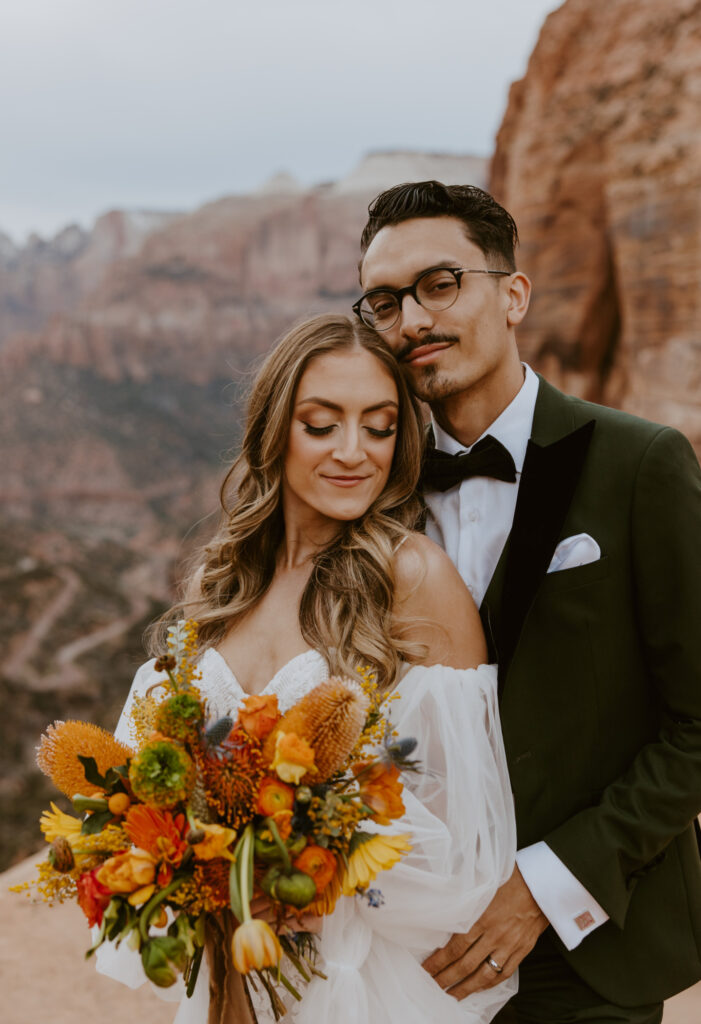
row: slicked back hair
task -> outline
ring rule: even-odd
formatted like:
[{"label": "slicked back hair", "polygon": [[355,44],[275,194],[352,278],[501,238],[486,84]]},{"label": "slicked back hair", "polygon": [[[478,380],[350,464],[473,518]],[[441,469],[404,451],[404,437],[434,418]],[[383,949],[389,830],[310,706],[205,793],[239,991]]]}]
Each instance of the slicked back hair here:
[{"label": "slicked back hair", "polygon": [[514,252],[518,242],[518,233],[514,219],[489,193],[474,185],[447,185],[435,180],[398,184],[377,196],[369,206],[369,217],[361,237],[361,261],[374,237],[383,227],[395,225],[407,220],[421,218],[452,217],[463,222],[466,237],[483,252],[492,269],[503,269],[513,273],[516,269]]}]

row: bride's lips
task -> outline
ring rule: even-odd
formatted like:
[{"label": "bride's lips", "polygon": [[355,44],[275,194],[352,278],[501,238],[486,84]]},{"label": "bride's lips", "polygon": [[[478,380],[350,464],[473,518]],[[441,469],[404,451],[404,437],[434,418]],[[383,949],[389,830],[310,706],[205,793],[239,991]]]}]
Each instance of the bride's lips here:
[{"label": "bride's lips", "polygon": [[408,365],[417,366],[424,365],[432,360],[437,353],[452,346],[453,342],[443,342],[439,343],[435,343],[419,346],[411,351],[402,361]]},{"label": "bride's lips", "polygon": [[336,486],[347,488],[355,486],[369,478],[366,476],[324,476],[323,478],[332,484]]}]

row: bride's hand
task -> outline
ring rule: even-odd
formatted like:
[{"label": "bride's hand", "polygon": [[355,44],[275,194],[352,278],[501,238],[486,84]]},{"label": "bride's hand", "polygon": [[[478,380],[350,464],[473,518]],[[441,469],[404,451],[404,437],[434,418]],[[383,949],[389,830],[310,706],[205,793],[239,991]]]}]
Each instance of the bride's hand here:
[{"label": "bride's hand", "polygon": [[[282,920],[288,931],[305,931],[315,934],[319,934],[321,930],[322,918],[315,914],[298,911],[288,911]],[[260,919],[271,925],[277,925],[279,919],[276,910],[268,897],[262,894],[254,895],[250,905],[251,912],[254,918]]]}]

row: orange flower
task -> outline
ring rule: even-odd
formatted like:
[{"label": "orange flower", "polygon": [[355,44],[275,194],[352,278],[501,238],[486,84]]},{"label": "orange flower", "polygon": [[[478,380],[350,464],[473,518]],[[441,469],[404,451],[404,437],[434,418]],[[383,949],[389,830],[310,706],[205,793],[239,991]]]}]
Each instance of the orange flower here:
[{"label": "orange flower", "polygon": [[312,844],[307,846],[293,862],[296,869],[309,875],[315,881],[317,896],[328,886],[335,874],[337,865],[336,857],[332,852],[317,845]]},{"label": "orange flower", "polygon": [[266,967],[272,967],[277,965],[282,957],[282,949],[276,935],[265,921],[258,918],[242,923],[233,934],[232,945],[233,960],[236,970],[243,974],[247,974],[251,969],[260,970]]},{"label": "orange flower", "polygon": [[257,813],[270,817],[280,811],[287,811],[292,810],[295,798],[295,792],[293,788],[273,777],[267,776],[260,783],[257,808]]},{"label": "orange flower", "polygon": [[173,868],[179,867],[188,845],[184,838],[189,827],[184,814],[179,814],[174,817],[170,811],[165,811],[142,804],[138,804],[130,808],[124,820],[123,827],[135,846],[148,853],[159,866],[157,878],[158,884],[162,886],[169,882],[173,873]]},{"label": "orange flower", "polygon": [[382,825],[388,825],[391,820],[401,817],[406,811],[401,795],[403,786],[399,776],[399,770],[396,765],[364,762],[353,766],[352,771],[358,777],[361,800],[373,811],[372,820]]},{"label": "orange flower", "polygon": [[96,877],[99,883],[113,893],[131,893],[152,883],[156,872],[156,866],[152,857],[134,850],[117,854],[105,861],[97,871]]},{"label": "orange flower", "polygon": [[302,777],[308,772],[315,773],[314,758],[314,752],[310,745],[303,738],[292,732],[280,732],[277,736],[272,767],[283,781],[298,785]]},{"label": "orange flower", "polygon": [[251,695],[245,698],[243,705],[239,712],[239,723],[250,736],[260,740],[264,739],[270,732],[280,716],[278,706],[277,695]]}]

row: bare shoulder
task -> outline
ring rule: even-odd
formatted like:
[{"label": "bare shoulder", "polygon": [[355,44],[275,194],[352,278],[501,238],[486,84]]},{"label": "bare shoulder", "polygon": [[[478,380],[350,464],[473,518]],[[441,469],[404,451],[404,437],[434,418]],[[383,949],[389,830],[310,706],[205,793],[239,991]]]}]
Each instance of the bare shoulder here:
[{"label": "bare shoulder", "polygon": [[408,600],[419,600],[423,597],[427,598],[433,587],[440,586],[448,587],[461,596],[465,595],[471,600],[469,593],[456,568],[446,553],[438,545],[423,534],[411,533],[395,554],[396,599],[402,603]]},{"label": "bare shoulder", "polygon": [[426,657],[420,660],[426,664],[440,663],[459,667],[474,667],[486,660],[486,646],[477,607],[469,591],[452,562],[442,549],[422,534],[411,534],[398,550],[395,557],[395,605],[398,618],[407,624],[407,633],[427,648]]}]

